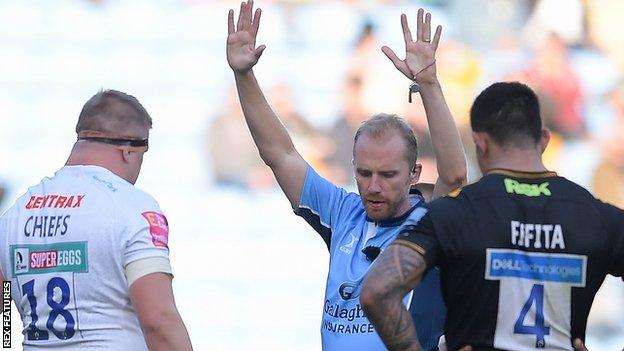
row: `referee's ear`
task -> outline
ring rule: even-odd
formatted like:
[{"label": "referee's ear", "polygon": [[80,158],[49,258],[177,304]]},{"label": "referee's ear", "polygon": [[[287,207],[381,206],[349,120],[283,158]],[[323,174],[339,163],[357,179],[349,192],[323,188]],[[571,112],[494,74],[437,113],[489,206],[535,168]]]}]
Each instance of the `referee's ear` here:
[{"label": "referee's ear", "polygon": [[411,184],[414,184],[418,182],[422,169],[422,165],[419,163],[415,163],[410,172],[410,180]]}]

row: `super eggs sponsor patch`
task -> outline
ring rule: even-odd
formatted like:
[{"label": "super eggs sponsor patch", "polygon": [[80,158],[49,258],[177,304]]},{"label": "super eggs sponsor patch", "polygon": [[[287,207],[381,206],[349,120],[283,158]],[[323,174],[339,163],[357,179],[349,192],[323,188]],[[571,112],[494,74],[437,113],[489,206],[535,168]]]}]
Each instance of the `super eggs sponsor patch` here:
[{"label": "super eggs sponsor patch", "polygon": [[42,274],[54,272],[68,272],[83,273],[88,271],[87,246],[87,242],[68,242],[43,245],[11,245],[10,248],[12,264],[12,272],[14,277],[27,274]]}]

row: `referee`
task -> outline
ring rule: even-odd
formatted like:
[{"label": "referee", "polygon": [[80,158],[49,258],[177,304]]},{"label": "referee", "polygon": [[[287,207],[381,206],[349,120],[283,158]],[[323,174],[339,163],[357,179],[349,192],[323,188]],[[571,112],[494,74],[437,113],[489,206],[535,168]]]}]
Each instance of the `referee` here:
[{"label": "referee", "polygon": [[[252,0],[243,3],[235,26],[233,9],[228,15],[227,60],[233,71],[245,120],[262,159],[269,166],[296,214],[302,217],[320,234],[330,252],[329,267],[321,325],[321,338],[323,351],[361,350],[372,351],[385,349],[382,341],[363,311],[359,299],[363,280],[377,255],[389,245],[397,235],[401,225],[410,214],[429,200],[447,193],[464,183],[466,176],[465,158],[459,134],[444,98],[436,73],[435,54],[440,38],[442,27],[431,32],[431,15],[419,10],[416,17],[416,32],[413,40],[405,14],[400,17],[406,49],[405,59],[401,61],[389,47],[381,48],[400,73],[415,79],[411,91],[418,89],[425,109],[436,155],[439,178],[435,185],[418,183],[422,165],[417,162],[417,142],[413,132],[404,120],[395,115],[381,113],[363,122],[354,137],[353,159],[354,175],[359,193],[348,192],[326,180],[315,171],[297,151],[287,131],[264,97],[252,69],[266,46],[255,46],[261,15],[259,8],[254,14]],[[440,290],[438,271],[434,269],[429,272],[418,289],[406,293],[400,298],[419,326],[419,335],[426,350],[436,351],[444,320],[445,310]],[[412,185],[418,188],[411,192]]]},{"label": "referee", "polygon": [[423,275],[433,267],[440,267],[443,295],[448,309],[445,331],[448,349],[497,350],[583,350],[587,319],[594,296],[608,273],[622,278],[624,274],[624,211],[597,200],[584,188],[546,169],[541,156],[549,140],[549,133],[542,128],[538,101],[533,91],[525,85],[516,82],[492,84],[477,97],[471,109],[471,123],[478,161],[484,176],[480,181],[462,188],[411,213],[395,241],[379,257],[367,276],[360,298],[365,311],[389,350],[420,350],[413,324],[401,302],[401,297],[419,284]]}]

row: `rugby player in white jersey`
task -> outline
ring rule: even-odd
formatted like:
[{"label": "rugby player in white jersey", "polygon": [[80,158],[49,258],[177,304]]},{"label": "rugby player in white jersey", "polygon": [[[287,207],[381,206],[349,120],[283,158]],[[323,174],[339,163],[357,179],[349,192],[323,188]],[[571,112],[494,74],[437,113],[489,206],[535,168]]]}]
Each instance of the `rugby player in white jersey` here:
[{"label": "rugby player in white jersey", "polygon": [[11,280],[11,294],[23,321],[24,350],[192,350],[190,338],[174,303],[171,269],[168,254],[168,224],[156,201],[149,195],[133,186],[139,175],[144,154],[147,150],[151,118],[135,97],[113,90],[99,92],[84,105],[76,127],[78,138],[65,165],[51,177],[28,189],[0,219],[0,267],[2,279]]}]

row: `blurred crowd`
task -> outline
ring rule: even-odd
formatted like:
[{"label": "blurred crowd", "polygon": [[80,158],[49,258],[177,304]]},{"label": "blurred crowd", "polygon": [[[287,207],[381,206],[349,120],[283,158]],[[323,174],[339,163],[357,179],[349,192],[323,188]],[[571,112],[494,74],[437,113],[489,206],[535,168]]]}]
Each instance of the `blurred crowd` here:
[{"label": "blurred crowd", "polygon": [[[472,180],[478,178],[470,134],[469,111],[471,102],[482,88],[497,80],[517,80],[532,86],[539,94],[544,122],[553,136],[546,154],[548,167],[586,186],[602,199],[624,208],[624,55],[621,48],[624,43],[624,35],[617,35],[617,13],[624,14],[624,5],[618,2],[598,1],[498,1],[471,1],[469,6],[458,1],[430,1],[424,5],[443,16],[445,28],[438,56],[438,72],[448,103],[460,129],[469,159]],[[313,124],[315,117],[305,113],[314,110],[301,108],[296,95],[315,88],[315,83],[303,85],[282,80],[267,87],[268,99],[290,132],[299,152],[325,176],[340,184],[353,185],[351,161],[353,136],[361,121],[379,112],[397,113],[409,121],[417,135],[419,143],[419,159],[423,166],[422,181],[434,181],[436,177],[435,161],[423,107],[419,99],[407,104],[407,81],[386,74],[381,65],[391,66],[380,51],[380,47],[388,43],[388,35],[400,36],[398,18],[391,18],[375,6],[369,9],[360,2],[351,1],[332,8],[337,18],[358,15],[359,21],[343,51],[348,64],[333,77],[339,107],[326,125]],[[233,89],[209,127],[208,148],[216,184],[252,189],[276,186],[268,168],[262,165],[245,126],[235,93]],[[318,11],[328,10],[328,2],[282,1],[273,3],[286,22],[310,21],[295,9],[303,7],[319,7]],[[308,34],[297,40],[286,40],[286,52],[315,44]],[[394,25],[383,32],[377,26],[382,20]],[[387,1],[382,5],[390,8],[402,5],[395,1]],[[308,81],[323,79],[308,71]],[[324,35],[317,25],[308,30]],[[275,43],[264,41],[270,49]]]}]

